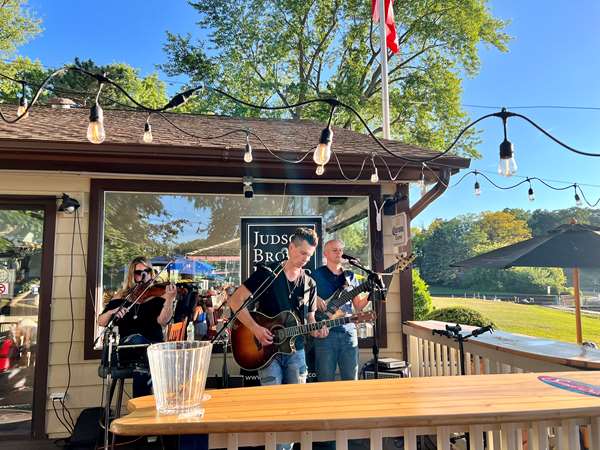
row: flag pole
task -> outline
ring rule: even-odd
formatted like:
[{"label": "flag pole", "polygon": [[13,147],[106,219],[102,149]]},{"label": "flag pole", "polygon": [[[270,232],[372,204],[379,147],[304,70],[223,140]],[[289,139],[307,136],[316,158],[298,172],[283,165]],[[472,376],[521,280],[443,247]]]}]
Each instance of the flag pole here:
[{"label": "flag pole", "polygon": [[[387,33],[386,14],[386,0],[378,0],[379,12],[380,34],[380,42],[381,62],[380,66],[381,70],[382,96],[383,137],[390,140],[389,100],[388,83],[387,45],[386,34]],[[391,2],[393,0],[387,0]]]}]

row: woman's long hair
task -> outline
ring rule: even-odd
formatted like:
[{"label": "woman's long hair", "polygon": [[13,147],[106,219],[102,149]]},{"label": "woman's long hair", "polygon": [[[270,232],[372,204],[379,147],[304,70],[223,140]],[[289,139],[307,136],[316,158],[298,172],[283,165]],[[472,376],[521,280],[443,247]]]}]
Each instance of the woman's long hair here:
[{"label": "woman's long hair", "polygon": [[132,288],[136,284],[134,278],[134,273],[136,265],[140,264],[144,264],[148,268],[152,269],[152,265],[150,261],[144,256],[138,256],[131,261],[128,266],[127,275],[124,281],[123,286],[123,290],[126,291]]}]

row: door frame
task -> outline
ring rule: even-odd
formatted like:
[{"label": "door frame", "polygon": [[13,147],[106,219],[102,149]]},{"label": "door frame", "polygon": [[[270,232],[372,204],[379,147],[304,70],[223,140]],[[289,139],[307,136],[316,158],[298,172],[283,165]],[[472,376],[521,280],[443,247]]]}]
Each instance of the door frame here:
[{"label": "door frame", "polygon": [[25,438],[42,439],[46,437],[46,412],[48,367],[49,355],[49,342],[51,319],[51,304],[53,288],[54,251],[56,222],[57,198],[53,196],[7,195],[0,195],[0,209],[19,209],[24,210],[36,208],[44,211],[43,239],[41,273],[39,296],[38,325],[37,332],[37,350],[34,374],[34,385],[32,405],[32,422],[31,433],[25,436],[13,435],[0,437],[1,440]]}]

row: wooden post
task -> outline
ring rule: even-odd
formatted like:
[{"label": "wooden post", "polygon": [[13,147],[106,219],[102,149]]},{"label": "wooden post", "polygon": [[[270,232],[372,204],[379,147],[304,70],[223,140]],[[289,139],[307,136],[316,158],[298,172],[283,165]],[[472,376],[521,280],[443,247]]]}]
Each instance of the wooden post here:
[{"label": "wooden post", "polygon": [[573,280],[574,290],[575,310],[576,328],[577,340],[577,344],[582,345],[582,336],[581,313],[580,290],[580,283],[579,268],[573,268]]}]

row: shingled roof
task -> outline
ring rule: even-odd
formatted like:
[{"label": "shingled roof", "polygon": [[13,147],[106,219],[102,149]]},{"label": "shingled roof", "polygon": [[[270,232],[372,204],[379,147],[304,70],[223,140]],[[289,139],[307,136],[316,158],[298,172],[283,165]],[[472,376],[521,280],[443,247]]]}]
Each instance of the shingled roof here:
[{"label": "shingled roof", "polygon": [[[6,168],[16,167],[18,160],[30,160],[29,168],[38,168],[34,162],[45,156],[48,161],[44,168],[60,167],[62,161],[64,170],[82,170],[84,160],[100,162],[96,170],[107,170],[110,166],[109,158],[114,158],[114,171],[126,171],[120,167],[129,164],[132,157],[139,164],[139,155],[164,156],[166,166],[180,160],[187,162],[178,164],[180,168],[204,161],[219,165],[241,163],[245,144],[245,133],[237,133],[217,139],[210,138],[235,130],[248,129],[258,135],[270,150],[290,159],[297,159],[314,148],[324,124],[309,120],[282,120],[168,113],[151,116],[153,139],[151,144],[139,143],[147,116],[145,112],[118,110],[104,110],[106,141],[96,146],[86,140],[89,110],[81,108],[57,109],[39,106],[31,109],[29,117],[14,124],[0,123],[0,160]],[[366,154],[373,152],[386,155],[370,136],[346,129],[334,127],[333,147],[345,167],[360,167]],[[384,141],[387,147],[399,155],[414,158],[424,158],[436,155],[434,151],[390,140]],[[281,168],[282,164],[271,155],[255,137],[250,137],[255,162],[267,170]],[[453,156],[445,156],[430,164],[431,167],[446,166],[455,171],[469,166],[470,159]],[[410,168],[421,168],[417,164],[386,156],[391,169],[406,166],[407,174],[411,173]],[[315,168],[310,155],[297,169],[306,176]],[[170,125],[166,118],[193,136],[187,135]],[[335,178],[328,168],[329,178]],[[152,169],[150,173],[161,173]]]}]

